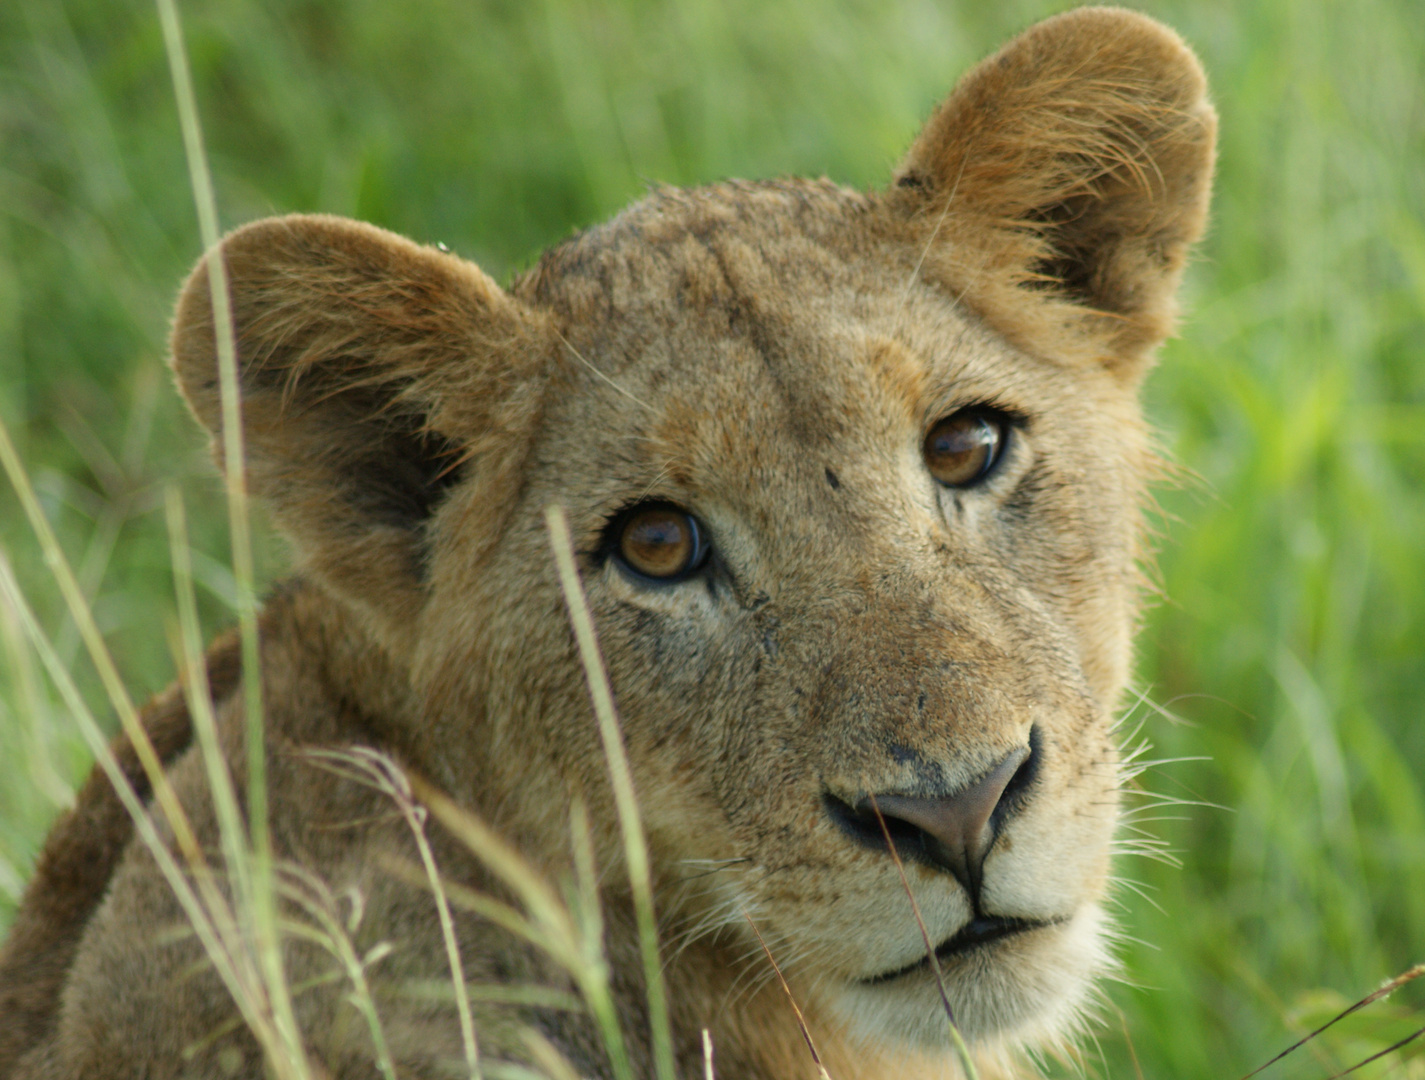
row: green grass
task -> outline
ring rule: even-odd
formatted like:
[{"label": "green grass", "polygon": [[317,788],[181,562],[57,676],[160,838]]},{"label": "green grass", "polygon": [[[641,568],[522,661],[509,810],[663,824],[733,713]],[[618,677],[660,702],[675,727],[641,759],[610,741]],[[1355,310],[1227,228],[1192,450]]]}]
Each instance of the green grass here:
[{"label": "green grass", "polygon": [[[1207,757],[1152,769],[1152,790],[1200,802],[1149,826],[1179,853],[1181,869],[1137,859],[1120,866],[1153,901],[1122,891],[1126,971],[1139,988],[1113,986],[1089,1073],[1149,1077],[1235,1080],[1342,1004],[1425,955],[1425,429],[1425,30],[1413,0],[1172,0],[1142,6],[1179,28],[1205,59],[1223,121],[1215,225],[1188,282],[1189,317],[1150,385],[1149,402],[1173,456],[1198,478],[1160,493],[1162,591],[1143,631],[1139,681],[1182,722],[1149,713],[1144,726],[1162,758]],[[668,3],[208,0],[181,4],[224,226],[288,209],[347,213],[457,250],[500,277],[528,264],[542,246],[615,211],[655,181],[689,184],[725,177],[821,172],[857,186],[881,182],[929,109],[968,63],[1056,5],[808,0]],[[12,0],[0,5],[0,405],[125,678],[138,697],[173,678],[166,624],[176,621],[163,485],[181,484],[194,536],[200,619],[208,631],[235,621],[223,492],[161,366],[175,288],[200,248],[159,20],[150,0]],[[0,926],[6,921],[48,823],[90,760],[78,731],[0,614]],[[0,491],[0,542],[96,712],[107,716],[102,690],[9,489]],[[1423,992],[1409,989],[1267,1075],[1323,1078],[1420,1024]],[[258,523],[259,576],[280,575],[283,549]],[[1425,1076],[1425,1059],[1395,1059],[1362,1075]]]}]

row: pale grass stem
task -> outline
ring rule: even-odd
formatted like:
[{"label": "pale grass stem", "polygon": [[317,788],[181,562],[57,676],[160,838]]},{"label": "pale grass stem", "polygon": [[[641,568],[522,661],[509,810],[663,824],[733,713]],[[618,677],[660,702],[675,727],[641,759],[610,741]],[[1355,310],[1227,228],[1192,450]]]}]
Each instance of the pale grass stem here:
[{"label": "pale grass stem", "polygon": [[575,562],[573,543],[564,509],[553,504],[545,508],[545,518],[564,596],[578,645],[598,723],[613,790],[636,917],[647,992],[655,1073],[660,1080],[674,1080],[676,1075],[672,1051],[670,1023],[658,943],[648,853],[627,756],[609,682],[598,647],[594,627]]},{"label": "pale grass stem", "polygon": [[[353,747],[340,750],[307,750],[303,756],[329,771],[378,790],[394,801],[415,838],[423,863],[421,874],[400,861],[391,861],[387,868],[406,882],[431,889],[440,912],[453,990],[466,1043],[467,1064],[474,1080],[482,1076],[472,1014],[450,910],[452,902],[547,953],[570,973],[601,1028],[617,1080],[632,1080],[632,1073],[618,1027],[598,942],[582,939],[570,913],[533,867],[474,815],[416,776],[407,775],[389,756],[368,747]],[[509,905],[441,878],[424,830],[428,811],[520,897],[527,915]],[[553,1046],[529,1030],[521,1033],[531,1058],[553,1078],[574,1077],[573,1070]],[[518,1066],[495,1062],[482,1071],[489,1080],[518,1076],[532,1079],[536,1075]],[[529,1002],[566,1008],[574,1004],[556,993]]]},{"label": "pale grass stem", "polygon": [[[0,553],[0,597],[19,622],[97,761],[134,823],[137,836],[154,859],[220,978],[232,995],[242,1017],[274,1064],[276,1074],[284,1080],[296,1080],[291,1070],[282,1068],[283,1059],[278,1053],[278,1039],[261,992],[244,960],[247,954],[234,946],[235,921],[202,862],[193,867],[193,882],[188,879],[159,835],[141,797],[134,790],[66,667],[26,603],[7,560]],[[203,894],[202,901],[194,891],[194,883]]]},{"label": "pale grass stem", "polygon": [[228,874],[236,897],[248,897],[251,888],[246,831],[229,768],[219,742],[192,577],[192,563],[183,504],[178,490],[170,484],[165,491],[165,506],[179,623],[174,652],[195,735],[204,764],[219,826],[220,841]]},{"label": "pale grass stem", "polygon": [[704,1065],[704,1080],[715,1080],[713,1060],[713,1048],[711,1036],[709,1029],[703,1028],[701,1034]]},{"label": "pale grass stem", "polygon": [[1135,1080],[1145,1080],[1145,1078],[1129,1028],[1128,1018],[1120,1007],[1110,1001],[1111,1006],[1118,1016],[1124,1039],[1124,1044],[1129,1054],[1134,1073]]},{"label": "pale grass stem", "polygon": [[[0,423],[0,459],[43,551],[44,559],[65,600],[69,612],[153,791],[154,797],[192,874],[191,886],[156,833],[141,800],[128,783],[67,669],[30,612],[7,564],[4,569],[6,596],[51,678],[81,725],[81,732],[131,815],[141,838],[158,861],[211,960],[279,1076],[307,1080],[306,1057],[294,1058],[284,1026],[278,1022],[270,973],[257,986],[247,964],[251,952],[244,946],[240,919],[219,890],[189,822],[110,655],[77,580],[40,505],[4,425]],[[285,982],[280,988],[280,1000],[288,1000]]]},{"label": "pale grass stem", "polygon": [[[45,562],[60,590],[73,621],[104,686],[107,695],[134,750],[158,804],[208,906],[215,938],[227,937],[236,924],[230,908],[214,884],[204,856],[189,822],[104,642],[87,600],[39,503],[5,426],[0,422],[0,459],[42,549]],[[11,609],[20,617],[30,641],[72,710],[78,694],[67,669],[31,614],[6,563],[7,590]],[[229,937],[233,962],[242,954]],[[111,759],[112,755],[101,734],[98,739]]]},{"label": "pale grass stem", "polygon": [[425,830],[427,811],[417,802],[406,774],[388,757],[367,747],[352,747],[341,751],[309,751],[308,756],[378,790],[392,800],[413,835],[436,906],[446,952],[467,1069],[471,1080],[481,1080],[478,1043],[464,975],[464,970],[448,899]]},{"label": "pale grass stem", "polygon": [[573,900],[577,902],[576,916],[579,930],[586,945],[603,942],[604,926],[599,895],[599,881],[591,825],[584,800],[576,792],[570,800],[571,848],[575,875]]},{"label": "pale grass stem", "polygon": [[1408,1035],[1382,1050],[1372,1054],[1350,1067],[1340,1071],[1327,1078],[1327,1080],[1338,1080],[1356,1072],[1367,1065],[1384,1058],[1397,1051],[1402,1049],[1425,1034],[1425,1026]]},{"label": "pale grass stem", "polygon": [[626,1054],[622,1032],[608,987],[609,972],[603,950],[604,923],[599,895],[599,878],[595,857],[592,827],[583,798],[575,791],[570,802],[570,830],[575,879],[572,901],[577,903],[577,909],[570,914],[578,929],[585,963],[593,966],[597,979],[592,980],[600,996],[598,1006],[590,1005],[601,1023],[617,1036],[620,1053]]},{"label": "pale grass stem", "polygon": [[946,1016],[951,1040],[967,1080],[978,1080],[978,1072],[953,1013],[936,953],[917,901],[910,886],[903,864],[879,807],[873,794],[870,801],[910,904],[917,925],[922,935],[928,961],[935,978],[938,990]]},{"label": "pale grass stem", "polygon": [[248,833],[252,849],[251,886],[246,899],[276,1023],[298,1075],[304,1078],[310,1073],[283,968],[273,874],[274,870],[268,821],[264,721],[254,573],[246,481],[235,334],[226,268],[218,246],[220,236],[216,201],[175,0],[155,0],[171,74],[207,269],[215,331],[222,418],[222,450],[229,519],[242,663],[242,684],[245,709]]}]

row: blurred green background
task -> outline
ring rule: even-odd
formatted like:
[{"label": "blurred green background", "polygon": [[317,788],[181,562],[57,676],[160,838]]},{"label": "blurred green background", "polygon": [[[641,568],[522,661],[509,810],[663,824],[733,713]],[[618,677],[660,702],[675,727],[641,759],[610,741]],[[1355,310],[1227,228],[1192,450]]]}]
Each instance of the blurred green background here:
[{"label": "blurred green background", "polygon": [[[1077,1067],[1090,1076],[1236,1079],[1324,1017],[1425,954],[1425,380],[1425,23],[1416,0],[1164,0],[1140,6],[1178,28],[1205,59],[1223,124],[1215,223],[1187,284],[1188,317],[1150,384],[1149,406],[1183,475],[1159,496],[1159,595],[1145,622],[1138,679],[1147,699],[1127,719],[1155,744],[1146,788],[1196,804],[1145,810],[1138,825],[1166,841],[1183,865],[1121,859],[1124,984],[1110,986]],[[617,210],[655,181],[690,185],[730,176],[825,175],[854,186],[880,184],[928,111],[969,63],[1061,3],[888,0],[620,0],[188,0],[181,4],[225,227],[277,211],[320,210],[352,215],[457,250],[501,278],[530,263],[542,247]],[[167,629],[173,604],[162,504],[165,485],[179,484],[190,509],[209,627],[230,623],[222,500],[201,440],[168,385],[162,353],[175,288],[200,249],[158,19],[147,0],[6,0],[0,7],[0,415],[13,432],[132,687],[146,694],[171,680]],[[8,920],[47,824],[88,764],[78,738],[0,609],[0,927]],[[1323,1078],[1425,1023],[1417,988],[1266,1074]],[[68,657],[80,650],[7,486],[0,486],[0,540]],[[1425,1058],[1396,1055],[1361,1075],[1425,1077]],[[264,532],[259,551],[268,577],[281,573],[282,547]]]}]

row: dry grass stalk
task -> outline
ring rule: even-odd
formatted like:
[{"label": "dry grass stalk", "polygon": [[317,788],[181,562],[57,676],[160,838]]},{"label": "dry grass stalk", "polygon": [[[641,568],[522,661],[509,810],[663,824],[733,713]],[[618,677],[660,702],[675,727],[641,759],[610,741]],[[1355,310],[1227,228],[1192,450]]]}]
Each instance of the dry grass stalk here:
[{"label": "dry grass stalk", "polygon": [[366,1021],[376,1059],[377,1069],[385,1080],[396,1080],[396,1072],[365,971],[393,951],[388,942],[380,942],[363,954],[357,954],[351,935],[359,926],[363,903],[353,888],[351,914],[345,921],[341,919],[336,898],[321,878],[302,868],[286,865],[278,879],[278,888],[282,896],[305,912],[312,923],[283,919],[279,925],[286,937],[315,943],[337,960],[353,988],[347,999]]},{"label": "dry grass stalk", "polygon": [[939,994],[946,1015],[951,1040],[967,1080],[978,1080],[978,1072],[953,1013],[936,953],[918,904],[911,889],[903,864],[874,795],[870,801],[905,892],[911,906],[915,921],[921,933],[930,967],[935,977]]},{"label": "dry grass stalk", "polygon": [[[1401,987],[1425,974],[1425,964],[1418,964],[1387,981],[1381,986],[1336,1015],[1256,1069],[1244,1076],[1241,1080],[1250,1080],[1270,1067],[1318,1037],[1330,1028],[1347,1017],[1390,995]],[[1333,1075],[1329,1080],[1336,1080],[1358,1070],[1366,1064],[1384,1057],[1402,1048],[1425,1034],[1425,1028],[1421,1028],[1403,1039],[1347,1069]]]},{"label": "dry grass stalk", "polygon": [[821,1080],[831,1080],[813,1040],[803,1015],[780,968],[761,933],[749,913],[744,912],[744,916],[755,935],[793,1009],[800,1031],[818,1071]]},{"label": "dry grass stalk", "polygon": [[173,651],[195,735],[207,774],[208,784],[220,827],[220,841],[228,875],[237,896],[244,897],[250,894],[246,832],[233,781],[219,743],[193,583],[190,551],[183,504],[176,488],[170,485],[165,492],[165,505],[179,622],[177,637]]}]

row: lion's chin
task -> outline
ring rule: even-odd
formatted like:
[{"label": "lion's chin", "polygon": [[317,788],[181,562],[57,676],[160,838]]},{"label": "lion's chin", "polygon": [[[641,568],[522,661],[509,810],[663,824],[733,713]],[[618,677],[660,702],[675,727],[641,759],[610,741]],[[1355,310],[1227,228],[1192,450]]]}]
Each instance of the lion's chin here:
[{"label": "lion's chin", "polygon": [[[964,932],[936,949],[948,999],[961,1034],[979,1050],[1003,1046],[1037,1046],[1061,1040],[1075,1029],[1093,980],[1113,966],[1105,940],[1105,916],[1098,904],[1089,904],[1063,920],[1035,924],[987,920],[968,934]],[[910,1050],[932,1051],[951,1048],[950,1032],[936,979],[928,962],[921,962],[840,987],[831,1004],[847,1021],[854,1037],[870,1044],[900,1043]]]}]

